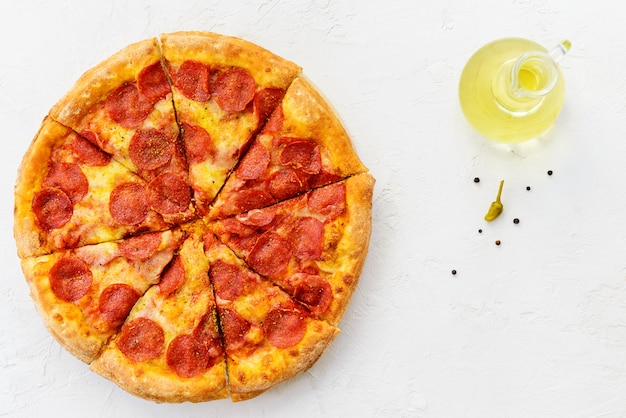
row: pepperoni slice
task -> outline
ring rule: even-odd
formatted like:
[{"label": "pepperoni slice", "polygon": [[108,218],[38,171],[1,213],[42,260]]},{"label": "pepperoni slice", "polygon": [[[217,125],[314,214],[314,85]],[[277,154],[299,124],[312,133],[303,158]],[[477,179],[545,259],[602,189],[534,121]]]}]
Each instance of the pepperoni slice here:
[{"label": "pepperoni slice", "polygon": [[170,70],[173,83],[183,94],[187,98],[200,102],[206,102],[210,97],[210,67],[197,61],[187,60],[182,63],[178,70]]},{"label": "pepperoni slice", "polygon": [[273,198],[267,191],[257,188],[250,188],[239,191],[235,196],[234,194],[224,209],[225,214],[243,213],[249,210],[266,206],[274,202]]},{"label": "pepperoni slice", "polygon": [[169,367],[180,376],[186,378],[197,376],[207,369],[209,362],[210,356],[208,351],[201,341],[189,334],[176,336],[169,344],[166,354],[166,360]]},{"label": "pepperoni slice", "polygon": [[254,209],[244,214],[237,215],[236,219],[241,223],[245,225],[256,227],[263,227],[269,225],[273,221],[276,216],[276,207],[267,207],[269,208],[258,209]]},{"label": "pepperoni slice", "polygon": [[299,173],[295,170],[289,167],[281,167],[280,170],[273,173],[269,180],[268,192],[277,200],[284,200],[302,193],[306,187],[306,179]]},{"label": "pepperoni slice", "polygon": [[297,273],[290,278],[290,281],[294,281],[297,283],[294,290],[294,297],[308,307],[314,315],[318,316],[324,313],[329,307],[333,297],[330,283],[322,277],[318,275],[314,275],[303,273]]},{"label": "pepperoni slice", "polygon": [[160,355],[163,349],[164,341],[164,331],[158,324],[149,318],[139,317],[124,326],[121,331],[117,340],[117,345],[121,352],[128,358],[133,361],[138,362],[154,359]]},{"label": "pepperoni slice", "polygon": [[340,181],[342,178],[342,176],[334,173],[328,172],[323,167],[319,174],[312,176],[309,180],[309,188],[312,189],[316,188]]},{"label": "pepperoni slice", "polygon": [[53,163],[47,175],[43,181],[43,187],[57,187],[64,191],[73,203],[80,201],[88,193],[89,185],[88,180],[78,165],[73,163]]},{"label": "pepperoni slice", "polygon": [[319,173],[322,167],[321,154],[320,147],[313,142],[305,140],[290,139],[288,143],[281,150],[279,158],[281,164],[287,166],[304,171],[306,173],[311,174],[315,174]]},{"label": "pepperoni slice", "polygon": [[250,253],[256,244],[258,239],[259,234],[255,233],[254,235],[242,236],[236,237],[232,237],[230,242],[234,248],[238,248],[241,252]]},{"label": "pepperoni slice", "polygon": [[202,162],[215,155],[215,149],[211,138],[208,132],[201,127],[188,124],[183,122],[182,125],[184,146],[189,164],[197,164]]},{"label": "pepperoni slice", "polygon": [[104,104],[105,108],[111,119],[123,127],[130,129],[139,127],[152,110],[153,106],[149,100],[142,96],[134,83],[126,83],[110,94],[106,99]]},{"label": "pepperoni slice", "polygon": [[216,238],[213,232],[209,230],[207,230],[203,235],[203,245],[204,251],[208,251],[216,242]]},{"label": "pepperoni slice", "polygon": [[188,209],[191,201],[191,193],[189,185],[182,178],[175,174],[168,172],[164,172],[152,180],[148,186],[148,197],[150,205],[153,209],[163,214],[172,214],[184,212]]},{"label": "pepperoni slice", "polygon": [[215,363],[217,359],[223,352],[221,335],[219,332],[216,315],[216,311],[211,311],[203,315],[198,324],[194,330],[192,335],[200,341],[206,348],[212,360],[207,367],[211,367]]},{"label": "pepperoni slice", "polygon": [[73,302],[78,300],[87,294],[91,286],[93,278],[91,271],[86,263],[76,256],[68,255],[61,258],[53,265],[50,271],[49,279],[52,292],[59,298],[68,302]]},{"label": "pepperoni slice", "polygon": [[266,88],[256,93],[253,100],[253,109],[258,118],[258,124],[264,124],[270,117],[275,108],[279,105],[285,93],[285,89],[274,87]]},{"label": "pepperoni slice", "polygon": [[131,160],[139,169],[154,170],[167,164],[171,159],[174,153],[174,143],[165,132],[151,128],[149,129],[139,129],[133,136],[129,145],[129,156]]},{"label": "pepperoni slice", "polygon": [[216,317],[216,311],[210,311],[203,315],[193,332],[194,336],[202,341],[204,341],[205,345],[216,346],[215,348],[221,353],[221,340]]},{"label": "pepperoni slice", "polygon": [[256,244],[250,253],[248,259],[250,266],[261,275],[273,277],[277,276],[285,271],[292,255],[289,242],[274,232],[267,232],[260,236]]},{"label": "pepperoni slice", "polygon": [[299,343],[305,335],[306,329],[306,320],[303,313],[297,310],[278,308],[274,308],[267,314],[263,324],[263,330],[269,342],[277,348],[284,349],[292,347]]},{"label": "pepperoni slice", "polygon": [[92,144],[98,147],[100,143],[98,135],[93,131],[88,129],[85,129],[80,132],[80,137],[85,139]]},{"label": "pepperoni slice", "polygon": [[227,351],[234,351],[244,346],[245,342],[245,337],[251,327],[250,323],[248,322],[234,310],[226,308],[220,312],[220,317]]},{"label": "pepperoni slice", "polygon": [[293,253],[299,260],[317,260],[321,258],[324,242],[324,226],[318,219],[311,217],[300,217],[295,219],[288,236]]},{"label": "pepperoni slice", "polygon": [[253,249],[260,234],[253,228],[241,222],[236,218],[225,218],[220,222],[216,233],[224,238],[228,243],[241,250],[249,252]]},{"label": "pepperoni slice", "polygon": [[176,257],[163,274],[159,283],[159,288],[160,292],[166,295],[169,295],[176,291],[183,283],[185,279],[185,271],[184,266],[180,257]]},{"label": "pepperoni slice", "polygon": [[98,308],[103,319],[109,323],[113,327],[117,327],[121,325],[128,315],[134,305],[137,301],[140,295],[134,288],[126,284],[117,283],[109,286],[104,289],[99,298]]},{"label": "pepperoni slice", "polygon": [[283,125],[284,115],[282,107],[282,104],[279,104],[271,115],[268,121],[262,129],[262,133],[267,134],[271,134],[279,132],[282,128]]},{"label": "pepperoni slice", "polygon": [[246,236],[250,235],[255,234],[256,230],[244,222],[241,221],[239,216],[236,217],[226,218],[220,221],[217,228],[216,232],[220,235],[229,234],[242,236]]},{"label": "pepperoni slice", "polygon": [[253,100],[257,86],[255,81],[249,72],[243,68],[235,67],[227,70],[219,74],[215,81],[214,92],[215,100],[220,107],[227,112],[231,113],[235,113],[243,111],[249,103]]},{"label": "pepperoni slice", "polygon": [[64,226],[71,218],[73,214],[73,205],[69,197],[60,189],[47,187],[36,192],[33,198],[32,205],[33,210],[41,228],[46,231]]},{"label": "pepperoni slice", "polygon": [[[70,145],[80,161],[84,164],[90,166],[104,166],[108,165],[111,159],[110,155],[106,154],[96,146],[97,142],[93,142],[89,139],[79,136],[74,136],[74,137]],[[97,137],[94,137],[94,141],[97,141]]]},{"label": "pepperoni slice", "polygon": [[138,183],[128,182],[116,186],[110,195],[109,208],[112,217],[121,224],[126,225],[137,225],[144,221],[148,213],[147,193],[144,187]]},{"label": "pepperoni slice", "polygon": [[270,155],[268,151],[262,143],[256,140],[250,147],[247,153],[240,163],[237,169],[237,175],[244,180],[254,180],[259,178],[266,170],[270,162]]},{"label": "pepperoni slice", "polygon": [[237,266],[219,260],[216,262],[211,264],[209,274],[212,282],[215,288],[216,295],[223,299],[233,301],[243,294],[246,278],[246,277]]},{"label": "pepperoni slice", "polygon": [[307,204],[311,211],[325,215],[333,219],[345,212],[346,206],[346,188],[345,183],[336,183],[331,185],[313,190],[308,196]]},{"label": "pepperoni slice", "polygon": [[149,233],[126,239],[119,244],[119,249],[122,255],[129,260],[134,261],[145,261],[154,255],[157,251],[161,243],[161,233]]},{"label": "pepperoni slice", "polygon": [[144,68],[139,74],[137,80],[137,84],[140,94],[153,104],[166,97],[170,92],[170,87],[165,73],[160,62],[157,62]]}]

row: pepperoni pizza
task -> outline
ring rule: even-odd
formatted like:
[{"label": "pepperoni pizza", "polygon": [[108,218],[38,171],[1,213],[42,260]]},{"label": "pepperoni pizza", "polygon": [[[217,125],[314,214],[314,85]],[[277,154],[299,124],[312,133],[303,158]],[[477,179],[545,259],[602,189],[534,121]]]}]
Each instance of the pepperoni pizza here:
[{"label": "pepperoni pizza", "polygon": [[35,304],[51,334],[72,354],[131,394],[158,402],[198,402],[229,397],[234,401],[250,399],[312,366],[339,332],[338,325],[358,281],[370,242],[373,178],[361,162],[337,116],[296,65],[250,42],[213,33],[179,32],[131,44],[85,73],[44,119],[21,164],[15,188],[15,236],[18,254]]}]

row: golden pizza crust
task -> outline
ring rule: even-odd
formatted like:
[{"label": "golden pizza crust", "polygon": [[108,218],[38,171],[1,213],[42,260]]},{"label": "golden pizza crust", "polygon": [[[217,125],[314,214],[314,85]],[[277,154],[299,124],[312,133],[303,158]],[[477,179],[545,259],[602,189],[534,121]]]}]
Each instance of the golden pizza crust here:
[{"label": "golden pizza crust", "polygon": [[54,259],[51,255],[37,258],[28,258],[21,261],[22,269],[26,278],[34,304],[49,331],[66,350],[82,361],[88,364],[96,358],[105,341],[103,337],[92,331],[85,323],[82,312],[77,305],[61,301],[53,294],[49,284],[47,273]]},{"label": "golden pizza crust", "polygon": [[157,38],[152,38],[129,45],[95,66],[83,74],[65,96],[58,101],[52,108],[49,113],[51,117],[67,126],[74,128],[81,126],[84,118],[92,114],[94,106],[100,103],[112,92],[127,82],[134,82],[139,73],[147,66],[161,61],[157,46]]},{"label": "golden pizza crust", "polygon": [[223,361],[200,375],[192,378],[184,378],[176,376],[173,372],[168,372],[162,367],[154,367],[150,364],[137,364],[127,358],[118,350],[110,345],[91,365],[90,369],[96,373],[112,381],[129,393],[139,397],[157,402],[177,403],[186,402],[202,402],[226,398],[228,394],[227,390],[225,365]]},{"label": "golden pizza crust", "polygon": [[287,136],[301,138],[311,138],[329,151],[321,156],[330,160],[329,166],[338,170],[334,174],[344,177],[368,171],[359,158],[351,139],[334,109],[313,84],[302,76],[298,76],[289,87],[282,103],[283,119],[283,126],[280,132],[280,136]]},{"label": "golden pizza crust", "polygon": [[296,375],[310,369],[330,344],[338,333],[339,329],[323,321],[312,320],[308,323],[306,333],[302,341],[293,347],[283,350],[277,349],[269,344],[256,350],[248,357],[228,357],[229,386],[231,399],[235,401],[250,399],[291,378]]},{"label": "golden pizza crust", "polygon": [[332,324],[338,324],[342,317],[357,286],[368,251],[372,226],[372,199],[375,180],[370,174],[366,173],[353,176],[346,179],[346,207],[347,213],[346,218],[340,220],[341,238],[337,243],[333,244],[334,250],[329,260],[320,262],[320,268],[330,273],[329,281],[333,289],[334,299],[328,311],[322,316]]},{"label": "golden pizza crust", "polygon": [[207,32],[189,31],[183,31],[161,35],[160,41],[164,57],[168,62],[179,65],[186,60],[193,60],[227,68],[233,66],[244,68],[250,71],[257,84],[262,87],[272,86],[286,88],[301,70],[299,66],[257,45],[239,38]]},{"label": "golden pizza crust", "polygon": [[32,201],[35,191],[40,189],[43,180],[49,168],[48,164],[53,150],[62,142],[64,142],[69,130],[46,117],[43,121],[39,130],[32,141],[19,167],[14,192],[14,236],[16,243],[19,258],[47,253],[49,249],[44,247],[40,234],[40,230],[36,223],[36,218],[32,210]]}]

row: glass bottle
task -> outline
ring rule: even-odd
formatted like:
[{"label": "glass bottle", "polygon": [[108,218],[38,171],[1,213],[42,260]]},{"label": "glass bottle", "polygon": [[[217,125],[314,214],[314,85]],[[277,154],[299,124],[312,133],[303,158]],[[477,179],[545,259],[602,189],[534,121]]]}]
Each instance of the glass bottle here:
[{"label": "glass bottle", "polygon": [[459,84],[459,97],[462,110],[469,123],[483,136],[496,141],[508,143],[520,142],[541,136],[553,125],[562,108],[565,94],[565,86],[558,62],[569,50],[571,46],[570,41],[563,41],[550,52],[533,41],[519,38],[505,38],[487,44],[474,53],[467,63],[462,73]]}]

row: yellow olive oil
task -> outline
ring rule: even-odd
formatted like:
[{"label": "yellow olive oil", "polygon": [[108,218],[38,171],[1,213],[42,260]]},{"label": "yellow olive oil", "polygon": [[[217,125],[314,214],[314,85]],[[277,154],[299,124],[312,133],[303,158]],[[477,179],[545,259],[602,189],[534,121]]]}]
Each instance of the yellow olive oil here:
[{"label": "yellow olive oil", "polygon": [[[538,137],[549,129],[554,123],[562,108],[565,92],[565,86],[559,67],[545,48],[532,41],[518,38],[507,38],[492,42],[479,49],[468,61],[462,73],[459,84],[459,97],[462,110],[469,123],[483,136],[496,141],[510,143],[520,142]],[[572,44],[565,40],[560,46],[564,55]]]}]

